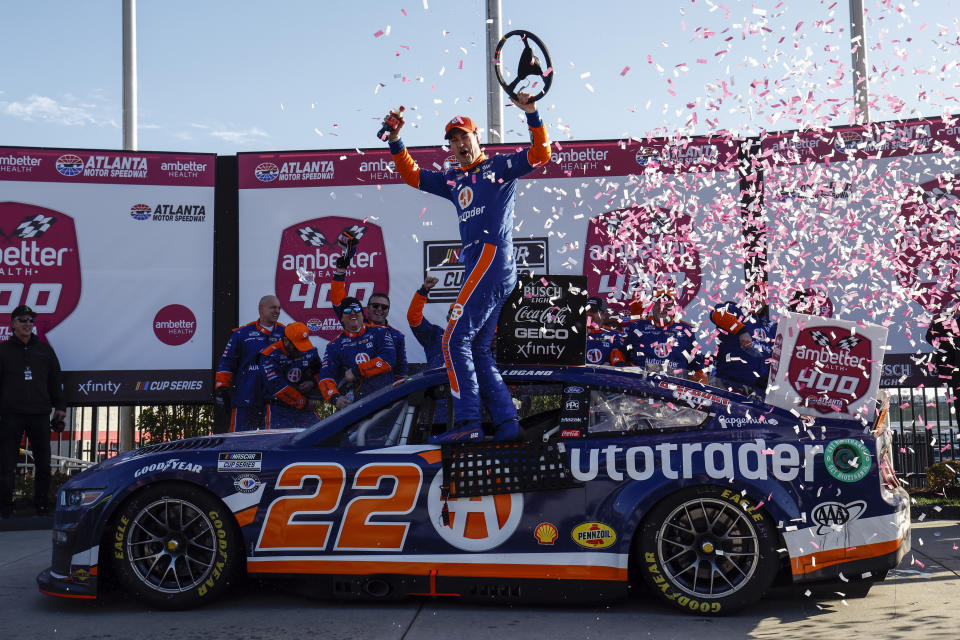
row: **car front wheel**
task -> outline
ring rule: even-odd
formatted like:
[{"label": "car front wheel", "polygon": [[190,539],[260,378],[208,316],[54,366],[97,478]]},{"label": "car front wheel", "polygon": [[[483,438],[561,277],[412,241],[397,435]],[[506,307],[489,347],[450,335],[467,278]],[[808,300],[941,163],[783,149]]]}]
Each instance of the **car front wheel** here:
[{"label": "car front wheel", "polygon": [[778,568],[776,548],[777,533],[768,515],[753,508],[756,503],[735,492],[710,485],[685,489],[664,499],[648,515],[641,526],[635,562],[645,580],[658,596],[673,606],[691,613],[718,615],[732,612],[758,600],[772,583]]},{"label": "car front wheel", "polygon": [[212,600],[221,595],[236,576],[240,562],[239,532],[231,513],[212,497],[200,489],[189,485],[169,484],[146,488],[127,502],[111,523],[111,554],[117,579],[125,589],[154,606],[167,609],[180,609],[194,607]]}]

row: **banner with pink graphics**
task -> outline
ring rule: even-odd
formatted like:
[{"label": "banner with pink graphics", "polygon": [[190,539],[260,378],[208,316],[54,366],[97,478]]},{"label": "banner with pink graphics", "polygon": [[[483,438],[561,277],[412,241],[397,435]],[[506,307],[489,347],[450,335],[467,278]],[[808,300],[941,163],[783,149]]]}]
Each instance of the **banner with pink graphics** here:
[{"label": "banner with pink graphics", "polygon": [[214,182],[215,156],[207,154],[160,153],[2,147],[0,151],[0,340],[10,337],[10,314],[18,305],[27,305],[37,313],[36,332],[54,347],[65,373],[67,398],[72,404],[117,403],[208,400],[210,395],[210,355],[212,348]]}]

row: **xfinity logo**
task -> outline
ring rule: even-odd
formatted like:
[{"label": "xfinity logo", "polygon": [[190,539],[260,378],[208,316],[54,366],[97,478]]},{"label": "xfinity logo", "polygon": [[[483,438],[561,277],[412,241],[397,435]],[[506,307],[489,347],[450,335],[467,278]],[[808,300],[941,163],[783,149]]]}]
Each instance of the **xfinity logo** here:
[{"label": "xfinity logo", "polygon": [[121,384],[110,381],[100,383],[89,380],[87,382],[78,384],[78,391],[84,395],[88,395],[92,392],[103,392],[110,393],[113,395],[117,395],[121,387]]},{"label": "xfinity logo", "polygon": [[532,356],[546,356],[559,359],[565,351],[566,345],[559,345],[555,343],[543,344],[529,341],[525,344],[519,344],[515,346],[523,358],[528,358]]}]

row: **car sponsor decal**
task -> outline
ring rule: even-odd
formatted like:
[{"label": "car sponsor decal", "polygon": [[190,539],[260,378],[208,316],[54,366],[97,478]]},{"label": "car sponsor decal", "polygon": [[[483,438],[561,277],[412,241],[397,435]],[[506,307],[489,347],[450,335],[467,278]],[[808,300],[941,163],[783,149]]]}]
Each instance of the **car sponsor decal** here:
[{"label": "car sponsor decal", "polygon": [[546,522],[542,522],[535,528],[534,535],[539,545],[554,545],[558,537],[558,530],[556,526],[551,523]]},{"label": "car sponsor decal", "polygon": [[582,482],[594,480],[602,473],[611,480],[621,481],[626,478],[639,481],[649,480],[656,472],[666,479],[693,478],[695,473],[704,473],[712,479],[731,479],[735,477],[756,480],[765,480],[771,477],[788,482],[798,478],[802,469],[804,481],[813,481],[815,457],[824,453],[821,445],[781,443],[770,447],[762,438],[746,443],[680,443],[665,442],[652,446],[644,445],[627,448],[614,444],[601,448],[570,447],[570,467],[573,478]]},{"label": "car sponsor decal", "polygon": [[[519,525],[523,511],[523,497],[521,493],[489,495],[478,498],[467,498],[443,500],[441,493],[442,470],[435,475],[428,491],[427,501],[430,520],[435,530],[441,538],[453,546],[464,551],[485,551],[503,545],[513,534]],[[445,505],[448,512],[447,517],[442,514]]]},{"label": "car sponsor decal", "polygon": [[823,535],[831,531],[840,531],[842,527],[855,520],[866,511],[866,501],[860,500],[845,504],[834,502],[827,502],[817,505],[811,512],[811,521],[818,526],[816,535]]},{"label": "car sponsor decal", "polygon": [[202,470],[202,465],[185,462],[174,458],[167,460],[158,462],[142,467],[134,472],[134,477],[138,478],[146,474],[158,472],[175,471],[185,471],[199,474]]},{"label": "car sponsor decal", "polygon": [[609,526],[603,523],[595,522],[585,522],[574,528],[571,533],[571,537],[576,544],[589,549],[600,549],[612,546],[616,541],[617,537],[616,532]]},{"label": "car sponsor decal", "polygon": [[850,438],[831,441],[824,451],[824,460],[828,473],[833,477],[844,482],[857,482],[863,479],[869,472],[872,466],[872,457],[869,450],[860,440]]},{"label": "car sponsor decal", "polygon": [[236,472],[240,471],[253,472],[261,472],[262,452],[230,452],[228,453],[220,453],[218,459],[218,472]]},{"label": "car sponsor decal", "polygon": [[837,326],[817,326],[801,328],[788,364],[787,380],[806,405],[822,413],[847,412],[848,407],[859,400],[869,391],[871,384],[869,373],[871,369],[872,341],[864,335],[851,333],[848,328]]},{"label": "car sponsor decal", "polygon": [[239,475],[234,478],[234,486],[240,493],[255,493],[261,484],[257,475],[244,474],[243,475]]}]

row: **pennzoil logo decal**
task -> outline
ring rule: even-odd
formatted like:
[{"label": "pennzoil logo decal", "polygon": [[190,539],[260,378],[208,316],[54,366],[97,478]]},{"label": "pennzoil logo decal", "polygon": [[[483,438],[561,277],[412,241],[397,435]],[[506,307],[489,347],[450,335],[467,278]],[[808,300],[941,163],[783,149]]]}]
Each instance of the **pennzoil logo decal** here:
[{"label": "pennzoil logo decal", "polygon": [[610,547],[616,542],[617,537],[615,531],[609,526],[605,524],[596,522],[587,522],[579,525],[573,529],[571,536],[574,542],[583,547],[590,549],[598,549]]}]

